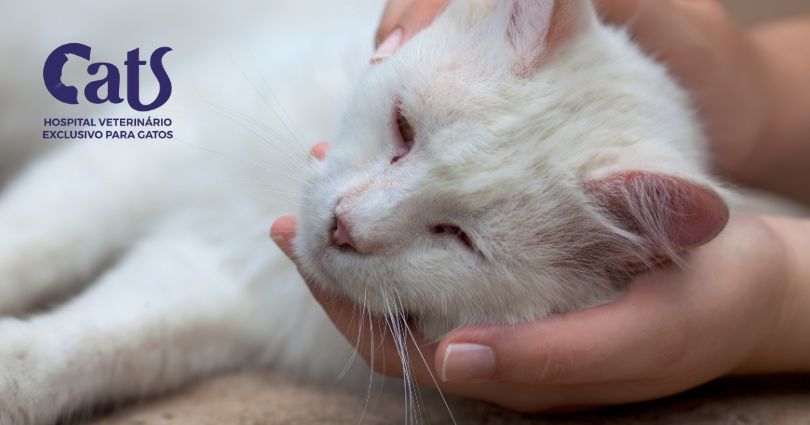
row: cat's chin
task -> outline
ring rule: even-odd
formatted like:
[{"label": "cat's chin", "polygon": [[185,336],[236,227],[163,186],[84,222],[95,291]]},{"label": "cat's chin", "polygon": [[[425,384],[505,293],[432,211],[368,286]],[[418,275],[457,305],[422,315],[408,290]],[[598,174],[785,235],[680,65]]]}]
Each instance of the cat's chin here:
[{"label": "cat's chin", "polygon": [[426,318],[418,319],[418,318],[413,321],[413,327],[420,332],[424,339],[432,343],[436,343],[447,334],[460,326],[450,326],[446,321],[438,320],[431,320]]},{"label": "cat's chin", "polygon": [[372,316],[383,319],[387,318],[391,322],[404,321],[410,328],[429,341],[434,342],[459,326],[453,324],[445,317],[432,317],[412,309],[399,310],[394,314],[391,310],[391,306],[385,303],[382,297],[368,296],[369,292],[359,289],[356,285],[349,285],[339,282],[333,277],[334,273],[329,271],[330,267],[320,263],[305,272],[313,277],[319,288],[334,297],[350,302],[363,309]]}]

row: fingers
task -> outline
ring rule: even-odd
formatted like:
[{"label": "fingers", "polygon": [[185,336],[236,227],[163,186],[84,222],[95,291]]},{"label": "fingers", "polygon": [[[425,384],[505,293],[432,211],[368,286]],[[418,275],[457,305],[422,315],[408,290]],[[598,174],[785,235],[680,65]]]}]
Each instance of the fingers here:
[{"label": "fingers", "polygon": [[[446,336],[438,348],[436,360],[444,380],[452,382],[509,382],[546,387],[564,385],[618,383],[664,383],[669,390],[688,388],[726,373],[749,354],[757,340],[747,336],[763,334],[768,327],[757,322],[747,324],[746,334],[728,338],[748,316],[767,317],[773,284],[747,287],[744,282],[772,282],[777,273],[770,264],[779,263],[778,258],[762,258],[761,249],[742,248],[766,245],[769,239],[760,221],[738,215],[730,221],[728,230],[711,243],[693,252],[685,269],[673,266],[638,277],[622,298],[612,304],[510,328],[490,327],[459,329]],[[495,366],[483,353],[482,346],[492,350]],[[477,346],[477,354],[469,356],[470,344]],[[467,344],[459,352],[457,344]],[[780,250],[768,247],[767,252]]]},{"label": "fingers", "polygon": [[[324,290],[314,283],[307,280],[307,284],[314,297],[320,303],[327,314],[352,342],[355,336],[350,327],[355,315],[359,315],[358,308],[351,303],[326,293]],[[297,228],[297,217],[289,215],[278,218],[271,226],[271,238],[278,246],[283,253],[295,263],[298,264],[293,246]],[[305,272],[300,275],[306,276]]]},{"label": "fingers", "polygon": [[397,26],[403,29],[404,37],[403,43],[412,37],[421,30],[429,25],[444,9],[450,0],[416,0],[411,3],[410,7],[408,7],[400,17]]},{"label": "fingers", "polygon": [[[695,55],[707,49],[707,28],[722,28],[726,26],[723,21],[728,18],[726,11],[718,1],[673,0],[657,2],[652,2],[641,0],[594,0],[599,14],[606,21],[618,25],[627,26],[633,38],[650,54],[678,71],[696,61]],[[684,71],[674,73],[683,79]]]},{"label": "fingers", "polygon": [[[398,27],[402,30],[403,36],[399,43],[394,47],[394,51],[409,38],[428,25],[449,2],[449,0],[389,0],[383,12],[375,38],[375,47],[380,47]],[[641,8],[645,8],[646,1],[640,0],[594,0],[601,15],[610,22],[621,24],[627,24],[633,18],[638,15]],[[660,9],[661,5],[656,2],[655,9]]]},{"label": "fingers", "polygon": [[329,142],[321,142],[312,147],[309,153],[310,155],[320,161],[324,160],[330,146]]},{"label": "fingers", "polygon": [[385,9],[377,32],[375,45],[377,48],[371,63],[378,63],[389,57],[395,52],[406,42],[422,29],[430,24],[449,2],[449,0],[390,0]]},{"label": "fingers", "polygon": [[[309,289],[332,321],[350,343],[354,344],[357,350],[375,371],[390,376],[403,377],[406,373],[421,382],[432,383],[431,373],[425,363],[433,360],[435,347],[429,345],[416,333],[405,328],[404,324],[377,317],[353,303],[328,293],[313,282],[307,282]],[[271,227],[271,237],[278,246],[292,261],[296,262],[295,254],[292,243],[296,235],[297,219],[293,216],[283,216],[276,220]],[[411,364],[407,369],[403,369],[402,364]],[[400,335],[399,339],[393,336]]]},{"label": "fingers", "polygon": [[379,47],[385,40],[399,25],[399,20],[406,10],[410,7],[414,0],[389,0],[386,4],[375,38],[375,47]]},{"label": "fingers", "polygon": [[297,225],[297,217],[290,215],[278,218],[272,225],[270,232],[270,237],[287,257],[294,261],[295,255],[292,243],[295,237]]},{"label": "fingers", "polygon": [[684,22],[680,8],[671,1],[651,2],[640,0],[596,0],[595,4],[599,14],[605,21],[622,26],[627,26],[631,35],[636,42],[640,43],[647,52],[665,61],[672,56],[672,50],[684,44],[683,38],[690,33],[684,29],[690,26]]},{"label": "fingers", "polygon": [[[281,251],[297,265],[298,263],[293,245],[296,236],[297,228],[297,217],[289,215],[280,217],[272,224],[270,234],[271,238],[277,245]],[[319,301],[330,316],[342,316],[342,311],[348,304],[329,296],[320,288],[305,278],[307,284],[314,297]],[[306,276],[305,272],[300,275]]]},{"label": "fingers", "polygon": [[647,50],[656,55],[669,50],[678,45],[678,42],[672,43],[672,38],[683,35],[679,21],[680,9],[673,1],[651,2],[640,0],[595,0],[595,4],[599,14],[604,20],[611,23],[628,27],[635,40],[641,43]]},{"label": "fingers", "polygon": [[444,381],[487,380],[547,386],[556,385],[587,384],[648,378],[646,372],[676,359],[683,354],[682,312],[678,312],[668,300],[666,283],[645,282],[636,286],[619,301],[601,307],[511,328],[495,327],[472,328],[458,330],[445,337],[439,347],[436,360]]},{"label": "fingers", "polygon": [[[271,226],[271,238],[277,245],[281,251],[297,265],[298,263],[293,245],[296,236],[298,219],[295,216],[289,215],[278,218]],[[330,316],[342,316],[342,310],[351,304],[349,304],[328,295],[320,288],[311,282],[307,281],[308,286],[315,297],[319,301]],[[300,275],[306,276],[305,272]]]},{"label": "fingers", "polygon": [[[639,8],[644,6],[645,0],[594,0],[594,4],[600,16],[607,21],[617,24],[627,24],[633,17],[638,16]],[[658,2],[655,6],[660,7],[659,3],[666,3],[664,2]]]},{"label": "fingers", "polygon": [[[435,355],[435,347],[425,343],[419,334],[406,328],[404,324],[388,321],[384,318],[376,317],[355,304],[328,293],[313,282],[307,281],[307,285],[315,298],[335,325],[375,371],[386,375],[400,377],[407,375],[422,383],[433,384],[433,374],[429,365]],[[296,236],[298,220],[295,216],[289,215],[278,218],[271,226],[270,237],[287,257],[297,264],[293,242]],[[328,143],[320,143],[312,148],[310,154],[320,160],[324,158],[329,147]],[[408,364],[407,368],[403,368],[403,364]],[[401,337],[394,338],[395,333]]]}]

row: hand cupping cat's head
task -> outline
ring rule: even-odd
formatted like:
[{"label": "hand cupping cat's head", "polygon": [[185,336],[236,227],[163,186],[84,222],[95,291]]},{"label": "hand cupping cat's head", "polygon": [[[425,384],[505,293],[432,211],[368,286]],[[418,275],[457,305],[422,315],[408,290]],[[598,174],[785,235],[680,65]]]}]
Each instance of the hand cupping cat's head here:
[{"label": "hand cupping cat's head", "polygon": [[456,1],[432,26],[414,38],[392,58],[370,69],[359,84],[340,135],[318,173],[308,184],[296,248],[303,267],[319,283],[383,315],[401,311],[414,315],[427,333],[435,337],[459,325],[487,322],[514,322],[603,302],[615,295],[633,272],[711,240],[724,227],[729,212],[705,171],[706,143],[686,97],[661,67],[645,57],[623,32],[600,24],[589,0],[493,1]]}]

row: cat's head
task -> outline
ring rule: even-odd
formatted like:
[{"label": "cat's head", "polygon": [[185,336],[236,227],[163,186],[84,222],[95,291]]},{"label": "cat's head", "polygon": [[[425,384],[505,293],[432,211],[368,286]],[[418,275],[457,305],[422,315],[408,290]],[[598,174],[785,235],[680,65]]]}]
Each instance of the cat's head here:
[{"label": "cat's head", "polygon": [[633,272],[713,239],[725,225],[729,213],[713,182],[705,173],[705,141],[687,98],[661,67],[643,55],[622,31],[601,25],[589,0],[478,0],[454,2],[437,21],[385,62],[370,68],[359,84],[342,128],[317,176],[308,183],[296,247],[303,269],[321,285],[383,314],[403,310],[416,317],[427,333],[436,336],[459,325],[487,322],[514,322],[603,302],[617,293]]}]

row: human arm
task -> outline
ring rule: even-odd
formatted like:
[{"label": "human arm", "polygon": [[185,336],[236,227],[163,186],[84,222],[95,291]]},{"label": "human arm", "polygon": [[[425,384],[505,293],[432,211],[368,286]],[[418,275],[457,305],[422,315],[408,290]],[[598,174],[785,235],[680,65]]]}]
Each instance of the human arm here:
[{"label": "human arm", "polygon": [[768,123],[746,167],[750,169],[744,180],[762,188],[778,192],[810,204],[810,127],[810,32],[810,15],[768,24],[756,28],[751,34],[761,56],[768,95]]}]

